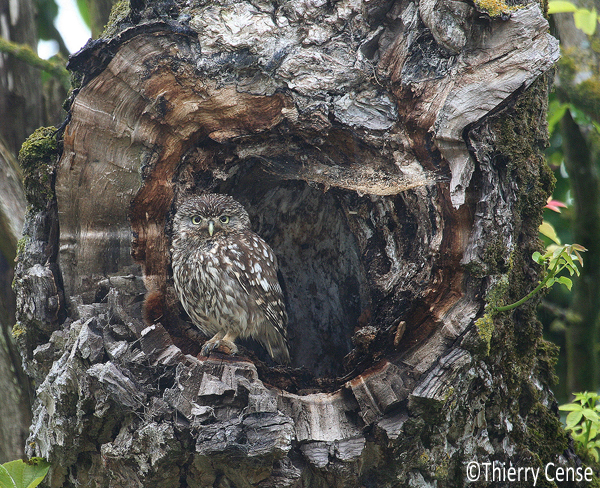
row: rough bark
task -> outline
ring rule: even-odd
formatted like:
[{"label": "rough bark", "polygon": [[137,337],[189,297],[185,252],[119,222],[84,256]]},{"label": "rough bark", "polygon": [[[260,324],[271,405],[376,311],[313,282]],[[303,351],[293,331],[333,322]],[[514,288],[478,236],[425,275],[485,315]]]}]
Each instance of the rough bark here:
[{"label": "rough bark", "polygon": [[[523,466],[576,462],[562,456],[567,447],[550,390],[553,349],[542,340],[532,304],[512,314],[495,314],[486,303],[520,298],[534,286],[538,275],[530,256],[538,248],[537,227],[553,180],[539,152],[545,141],[546,73],[559,52],[537,3],[494,12],[457,2],[289,2],[197,2],[193,4],[134,2],[109,29],[110,37],[91,42],[69,62],[80,79],[59,148],[47,133],[49,151],[40,161],[55,168],[49,203],[28,219],[29,238],[18,264],[21,346],[29,372],[38,385],[29,451],[53,462],[49,486],[461,486],[468,460],[495,460]],[[292,368],[273,366],[252,343],[238,357],[196,357],[202,338],[185,319],[174,295],[169,265],[170,215],[181,194],[208,190],[230,193],[248,208],[256,231],[268,241],[279,257],[288,310]]]}]

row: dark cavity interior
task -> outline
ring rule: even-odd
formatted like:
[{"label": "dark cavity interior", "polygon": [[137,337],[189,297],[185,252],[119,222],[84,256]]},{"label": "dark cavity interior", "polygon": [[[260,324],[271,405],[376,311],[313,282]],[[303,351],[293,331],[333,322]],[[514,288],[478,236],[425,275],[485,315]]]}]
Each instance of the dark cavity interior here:
[{"label": "dark cavity interior", "polygon": [[[303,367],[319,386],[330,380],[337,385],[363,371],[384,354],[400,354],[422,339],[431,329],[421,326],[429,306],[424,301],[423,290],[434,274],[432,259],[439,246],[435,187],[425,187],[389,196],[361,195],[356,191],[336,188],[302,180],[299,175],[281,174],[258,158],[239,159],[235,156],[219,157],[219,163],[204,156],[210,152],[203,152],[200,157],[188,159],[175,178],[179,193],[199,193],[205,191],[229,194],[245,206],[250,215],[253,229],[271,245],[279,259],[281,285],[284,290],[288,315],[288,336],[293,368]],[[258,344],[250,341],[240,344],[251,349],[257,358],[271,365],[266,353]],[[260,374],[277,372],[268,367]],[[286,384],[274,383],[285,389],[293,388]],[[424,214],[430,216],[429,220],[418,219]]]}]

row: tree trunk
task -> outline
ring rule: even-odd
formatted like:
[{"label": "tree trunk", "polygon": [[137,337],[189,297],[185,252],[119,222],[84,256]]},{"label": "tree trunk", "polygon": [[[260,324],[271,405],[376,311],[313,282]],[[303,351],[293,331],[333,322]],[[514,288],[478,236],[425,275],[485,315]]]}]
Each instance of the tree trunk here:
[{"label": "tree trunk", "polygon": [[[492,305],[516,300],[533,289],[539,276],[530,254],[539,248],[538,226],[553,180],[540,152],[546,142],[545,115],[549,71],[559,52],[537,3],[490,12],[466,3],[423,1],[419,2],[197,2],[193,5],[132,2],[130,11],[117,12],[108,38],[93,41],[69,62],[81,83],[71,100],[69,121],[57,146],[51,134],[37,134],[38,164],[54,166],[55,179],[35,193],[51,195],[28,219],[28,239],[18,263],[19,337],[28,371],[38,385],[29,451],[53,463],[48,486],[237,486],[460,486],[467,482],[466,463],[496,461],[535,469],[549,462],[574,466],[550,388],[555,349],[543,341],[531,302],[512,313],[496,313]],[[181,196],[202,191],[229,193],[248,208],[254,229],[272,246],[279,258],[289,320],[292,367],[274,366],[249,342],[238,356],[198,356],[203,339],[184,316],[173,291],[169,252],[171,215]]]}]

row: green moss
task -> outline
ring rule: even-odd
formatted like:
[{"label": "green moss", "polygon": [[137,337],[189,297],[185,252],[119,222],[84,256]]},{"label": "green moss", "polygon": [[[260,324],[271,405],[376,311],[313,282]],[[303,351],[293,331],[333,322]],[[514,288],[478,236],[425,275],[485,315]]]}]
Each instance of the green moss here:
[{"label": "green moss", "polygon": [[44,208],[49,201],[53,200],[54,196],[54,175],[59,153],[58,144],[56,137],[56,128],[52,127],[38,128],[23,144],[19,153],[19,162],[23,170],[25,192],[28,203],[36,210]]},{"label": "green moss", "polygon": [[[556,179],[541,153],[547,143],[547,127],[544,123],[547,104],[547,81],[543,78],[538,81],[519,99],[510,113],[506,113],[497,120],[498,148],[507,165],[507,176],[512,184],[517,186],[516,203],[515,240],[518,244],[511,256],[508,274],[509,285],[503,303],[511,303],[521,298],[531,291],[532,285],[531,275],[537,268],[531,258],[532,253],[541,249],[541,243],[539,239],[539,226],[542,221],[543,208],[554,187]],[[531,331],[519,330],[522,335],[532,337],[539,332],[535,315],[536,299],[527,302],[518,309],[521,314],[526,313],[521,320]]]},{"label": "green moss", "polygon": [[13,326],[12,333],[13,338],[17,338],[23,334],[26,333],[26,328],[19,322],[18,322]]},{"label": "green moss", "polygon": [[122,0],[113,5],[113,6],[107,23],[100,37],[113,37],[117,33],[118,27],[121,21],[125,19],[130,13],[130,5],[128,0]]},{"label": "green moss", "polygon": [[505,0],[475,0],[475,4],[477,8],[480,12],[485,12],[491,17],[500,17],[516,10],[520,7],[516,6],[510,6],[503,1]]},{"label": "green moss", "polygon": [[65,67],[65,60],[60,56],[56,56],[50,59],[44,59],[39,57],[36,53],[29,45],[25,44],[16,43],[0,37],[0,52],[7,53],[24,62],[28,65],[42,70],[57,78],[68,91],[69,87],[69,74]]},{"label": "green moss", "polygon": [[485,343],[487,348],[486,355],[490,353],[490,346],[494,328],[493,317],[492,319],[491,313],[485,313],[483,316],[476,320],[475,325],[479,336]]},{"label": "green moss", "polygon": [[422,467],[423,468],[427,468],[431,460],[428,451],[423,451],[425,452],[422,452],[418,459],[418,465]]},{"label": "green moss", "polygon": [[551,386],[558,384],[558,377],[555,372],[555,368],[558,360],[560,347],[553,343],[545,340],[540,340],[537,348],[538,368],[538,378]]},{"label": "green moss", "polygon": [[17,247],[16,251],[17,255],[21,254],[24,251],[25,247],[30,239],[30,237],[26,235],[19,239],[17,243]]},{"label": "green moss", "polygon": [[442,464],[435,467],[435,471],[434,476],[436,480],[441,481],[448,479],[449,473],[449,463],[447,462]]},{"label": "green moss", "polygon": [[558,416],[551,412],[544,406],[540,403],[536,403],[529,412],[528,419],[527,440],[531,451],[537,455],[542,461],[549,460],[553,460],[558,453],[562,453],[569,448],[569,437],[562,425]]},{"label": "green moss", "polygon": [[[476,323],[478,333],[481,338],[491,340],[489,363],[495,377],[501,377],[506,389],[506,396],[497,399],[499,411],[513,409],[513,419],[523,418],[523,426],[513,429],[513,437],[522,431],[523,437],[519,442],[542,465],[555,459],[557,454],[561,453],[568,447],[568,438],[557,415],[541,403],[537,390],[531,382],[532,375],[549,387],[556,380],[553,370],[556,359],[556,347],[543,341],[541,325],[536,316],[537,297],[527,302],[514,311],[496,314],[490,311],[491,307],[511,303],[528,294],[536,283],[532,279],[538,269],[530,255],[541,248],[538,227],[542,220],[543,207],[555,184],[554,175],[544,160],[542,152],[547,143],[547,128],[544,122],[547,103],[547,80],[543,77],[516,101],[513,108],[499,115],[493,124],[493,130],[498,135],[496,160],[505,164],[507,183],[516,188],[515,199],[514,248],[503,276],[486,296],[486,312]],[[491,246],[485,259],[491,267],[497,262],[496,270],[501,271],[499,260],[493,258],[498,251]],[[494,418],[492,405],[485,408],[489,419]],[[488,425],[492,436],[494,428]],[[503,430],[498,426],[500,435]]]},{"label": "green moss", "polygon": [[505,246],[503,239],[499,237],[490,242],[486,247],[483,258],[485,263],[489,265],[489,274],[495,274],[507,272],[506,266],[508,264],[504,262]]}]

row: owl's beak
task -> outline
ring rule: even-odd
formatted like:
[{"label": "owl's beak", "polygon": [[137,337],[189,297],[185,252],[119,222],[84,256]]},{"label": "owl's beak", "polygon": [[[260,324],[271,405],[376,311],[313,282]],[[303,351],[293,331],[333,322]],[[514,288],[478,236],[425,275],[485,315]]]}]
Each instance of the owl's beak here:
[{"label": "owl's beak", "polygon": [[214,222],[213,220],[209,220],[208,223],[208,232],[211,237],[213,236],[214,232]]}]

